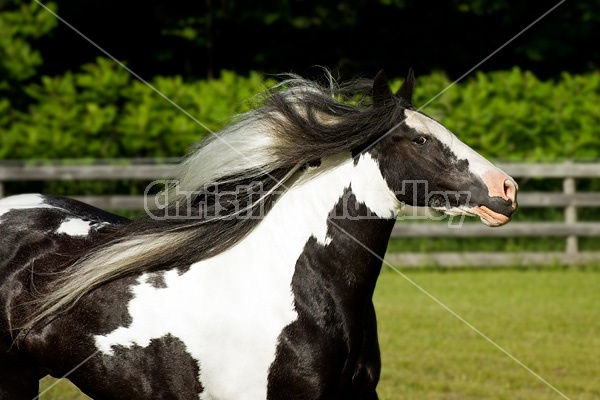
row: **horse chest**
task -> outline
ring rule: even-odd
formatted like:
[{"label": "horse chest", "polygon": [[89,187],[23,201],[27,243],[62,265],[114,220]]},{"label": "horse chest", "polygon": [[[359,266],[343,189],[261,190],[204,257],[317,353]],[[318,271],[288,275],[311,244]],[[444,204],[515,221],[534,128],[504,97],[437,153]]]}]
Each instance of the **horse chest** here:
[{"label": "horse chest", "polygon": [[278,338],[284,328],[296,319],[291,283],[297,259],[302,250],[302,245],[284,246],[266,251],[264,244],[248,243],[248,244],[195,264],[183,275],[174,270],[162,273],[142,275],[131,289],[134,298],[127,304],[132,323],[104,335],[95,337],[96,347],[106,355],[113,355],[115,349],[131,348],[135,346],[148,347],[152,341],[169,336],[175,337],[184,343],[186,350],[199,365],[199,380],[204,390],[200,398],[206,399],[219,398],[253,399],[266,398],[267,382],[269,368],[275,357]]}]

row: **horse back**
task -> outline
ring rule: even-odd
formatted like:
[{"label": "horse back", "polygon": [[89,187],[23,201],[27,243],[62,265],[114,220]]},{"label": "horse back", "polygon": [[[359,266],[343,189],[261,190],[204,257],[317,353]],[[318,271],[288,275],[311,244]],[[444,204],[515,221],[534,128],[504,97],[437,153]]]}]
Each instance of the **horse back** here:
[{"label": "horse back", "polygon": [[[16,301],[25,301],[51,281],[53,275],[83,254],[88,249],[106,240],[109,232],[116,227],[128,223],[127,219],[107,212],[81,202],[68,198],[36,194],[27,194],[0,199],[0,309],[10,310]],[[5,333],[7,329],[14,328],[9,310],[7,319],[0,317],[0,332]]]}]

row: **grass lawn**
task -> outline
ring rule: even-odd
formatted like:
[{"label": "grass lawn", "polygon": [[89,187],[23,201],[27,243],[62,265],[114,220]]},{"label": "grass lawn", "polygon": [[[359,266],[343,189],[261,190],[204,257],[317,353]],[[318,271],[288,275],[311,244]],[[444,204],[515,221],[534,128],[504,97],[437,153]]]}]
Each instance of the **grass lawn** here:
[{"label": "grass lawn", "polygon": [[[554,270],[523,271],[518,270],[474,271],[411,271],[406,273],[410,278],[571,399],[600,399],[600,270]],[[378,393],[381,399],[449,400],[456,399],[563,399],[558,394],[413,286],[399,275],[385,267],[379,282],[374,300],[377,307],[383,367]],[[42,396],[42,400],[62,400],[87,399],[64,380]],[[42,389],[54,381],[47,378],[42,381]]]},{"label": "grass lawn", "polygon": [[[535,271],[499,270],[492,271],[406,272],[410,278],[571,399],[600,399],[600,271]],[[563,398],[397,274],[388,269],[380,278],[375,298],[378,315],[383,368],[378,392],[381,399],[559,399]]]}]

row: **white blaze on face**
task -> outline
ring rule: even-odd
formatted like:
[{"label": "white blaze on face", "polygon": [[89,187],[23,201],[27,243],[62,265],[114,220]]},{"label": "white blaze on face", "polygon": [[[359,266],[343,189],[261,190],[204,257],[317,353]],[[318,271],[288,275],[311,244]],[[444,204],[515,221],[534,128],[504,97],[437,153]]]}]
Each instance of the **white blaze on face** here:
[{"label": "white blaze on face", "polygon": [[[442,143],[460,160],[467,160],[469,171],[480,178],[487,187],[489,197],[501,197],[506,200],[513,200],[513,210],[517,208],[515,199],[517,187],[516,182],[508,175],[458,139],[455,135],[438,122],[414,110],[406,109],[405,114],[406,118],[404,123],[409,127],[419,132],[431,135]],[[496,226],[508,222],[510,218],[495,212],[484,206],[444,210],[451,214],[458,212],[479,215],[483,222],[489,225]]]},{"label": "white blaze on face", "polygon": [[320,246],[332,245],[332,239],[328,235],[328,217],[347,189],[351,187],[357,199],[378,215],[392,218],[401,205],[388,187],[376,162],[368,154],[361,156],[356,166],[350,153],[323,160],[320,167],[307,169],[275,204],[272,209],[248,236],[236,246],[213,257],[193,264],[187,272],[181,275],[175,270],[164,272],[164,287],[153,287],[150,275],[143,275],[132,289],[133,298],[128,305],[128,311],[132,319],[130,326],[121,327],[106,335],[95,336],[96,347],[106,355],[114,355],[114,346],[130,347],[134,345],[147,347],[152,340],[169,334],[180,339],[189,353],[199,363],[201,383],[204,389],[200,399],[266,399],[269,368],[275,359],[279,336],[284,328],[297,319],[292,284],[296,264],[308,241],[312,239]]},{"label": "white blaze on face", "polygon": [[418,131],[431,135],[448,147],[452,153],[456,155],[459,160],[468,160],[469,164],[469,170],[476,175],[483,179],[485,174],[499,169],[456,137],[452,132],[436,121],[418,112],[406,108],[405,113],[406,117],[405,124],[409,127]]}]

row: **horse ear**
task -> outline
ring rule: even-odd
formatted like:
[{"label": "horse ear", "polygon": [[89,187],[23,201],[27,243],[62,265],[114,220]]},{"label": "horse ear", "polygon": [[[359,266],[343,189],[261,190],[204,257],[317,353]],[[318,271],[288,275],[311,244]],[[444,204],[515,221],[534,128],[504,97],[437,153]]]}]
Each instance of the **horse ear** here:
[{"label": "horse ear", "polygon": [[383,105],[394,97],[389,87],[387,76],[383,70],[380,70],[374,79],[372,93],[373,103],[376,108]]},{"label": "horse ear", "polygon": [[415,79],[414,72],[412,68],[410,68],[406,79],[401,86],[397,92],[396,95],[401,98],[410,105],[412,105],[413,96],[415,84]]}]

